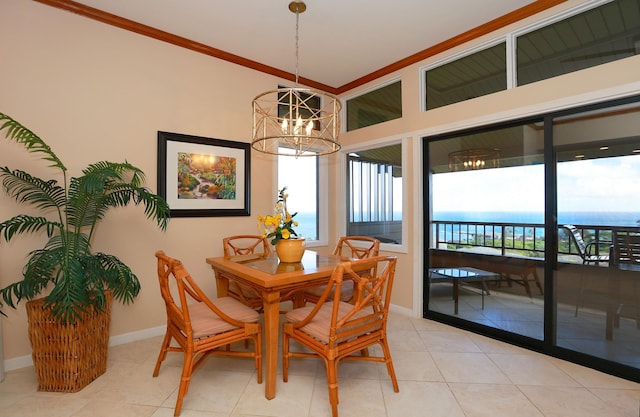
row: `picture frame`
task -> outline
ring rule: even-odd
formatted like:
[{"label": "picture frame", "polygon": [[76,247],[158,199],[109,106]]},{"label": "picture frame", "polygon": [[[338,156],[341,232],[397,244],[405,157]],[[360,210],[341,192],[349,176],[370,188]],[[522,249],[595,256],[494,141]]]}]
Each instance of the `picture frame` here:
[{"label": "picture frame", "polygon": [[250,216],[250,144],[246,143],[163,131],[158,131],[157,144],[158,153],[157,158],[158,169],[157,180],[158,194],[166,200],[170,207],[171,217],[205,217]]}]

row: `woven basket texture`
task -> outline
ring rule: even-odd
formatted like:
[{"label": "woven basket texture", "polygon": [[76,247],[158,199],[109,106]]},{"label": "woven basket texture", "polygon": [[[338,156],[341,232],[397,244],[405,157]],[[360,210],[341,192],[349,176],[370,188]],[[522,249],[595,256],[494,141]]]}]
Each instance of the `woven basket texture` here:
[{"label": "woven basket texture", "polygon": [[81,315],[80,319],[74,324],[61,324],[51,318],[50,308],[44,308],[44,298],[28,301],[26,305],[28,320],[28,333],[32,348],[32,356],[38,382],[38,390],[52,392],[78,392],[106,371],[111,313],[112,297],[108,292],[106,305],[104,311],[100,312],[91,309]]}]

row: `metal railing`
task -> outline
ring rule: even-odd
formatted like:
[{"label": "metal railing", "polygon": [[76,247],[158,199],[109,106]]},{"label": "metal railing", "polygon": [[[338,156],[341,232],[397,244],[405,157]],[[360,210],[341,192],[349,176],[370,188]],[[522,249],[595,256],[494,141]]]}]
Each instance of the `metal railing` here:
[{"label": "metal railing", "polygon": [[[529,223],[507,223],[485,222],[451,221],[431,221],[433,247],[442,249],[483,251],[503,255],[513,255],[544,259],[545,243],[545,232],[543,224]],[[611,242],[614,231],[640,231],[640,227],[626,227],[587,225],[574,225],[580,232],[585,243],[592,241],[604,242],[604,244],[594,246],[597,254],[608,251],[608,246],[605,242]],[[580,253],[569,234],[559,227],[558,236],[558,255],[574,256],[579,259]]]}]

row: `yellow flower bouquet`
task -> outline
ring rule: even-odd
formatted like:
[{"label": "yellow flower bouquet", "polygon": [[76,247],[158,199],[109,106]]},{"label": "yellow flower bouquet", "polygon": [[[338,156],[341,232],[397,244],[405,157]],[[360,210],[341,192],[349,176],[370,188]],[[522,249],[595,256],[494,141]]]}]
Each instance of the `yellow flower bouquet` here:
[{"label": "yellow flower bouquet", "polygon": [[259,227],[262,231],[262,235],[268,238],[272,238],[270,242],[274,245],[278,243],[281,239],[286,239],[297,238],[298,235],[293,228],[298,226],[298,223],[292,219],[297,215],[297,212],[291,214],[287,208],[287,202],[288,194],[286,194],[287,187],[283,187],[279,192],[273,215],[259,215],[258,218]]}]

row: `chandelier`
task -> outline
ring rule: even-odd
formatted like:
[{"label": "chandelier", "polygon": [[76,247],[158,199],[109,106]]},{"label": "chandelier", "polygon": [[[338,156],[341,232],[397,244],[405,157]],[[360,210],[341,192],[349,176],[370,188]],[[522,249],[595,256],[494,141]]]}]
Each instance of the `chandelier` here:
[{"label": "chandelier", "polygon": [[253,99],[253,125],[252,146],[255,150],[273,155],[314,156],[325,155],[337,152],[341,147],[338,138],[340,127],[339,115],[342,105],[336,96],[317,90],[299,87],[298,60],[298,32],[299,14],[307,10],[304,2],[294,1],[289,4],[289,10],[296,14],[296,27],[295,50],[296,56],[295,79],[295,87],[287,88],[280,88],[262,93]]},{"label": "chandelier", "polygon": [[452,152],[448,155],[449,163],[449,171],[474,170],[488,168],[498,168],[500,165],[500,149],[476,148],[474,149],[469,149]]}]

